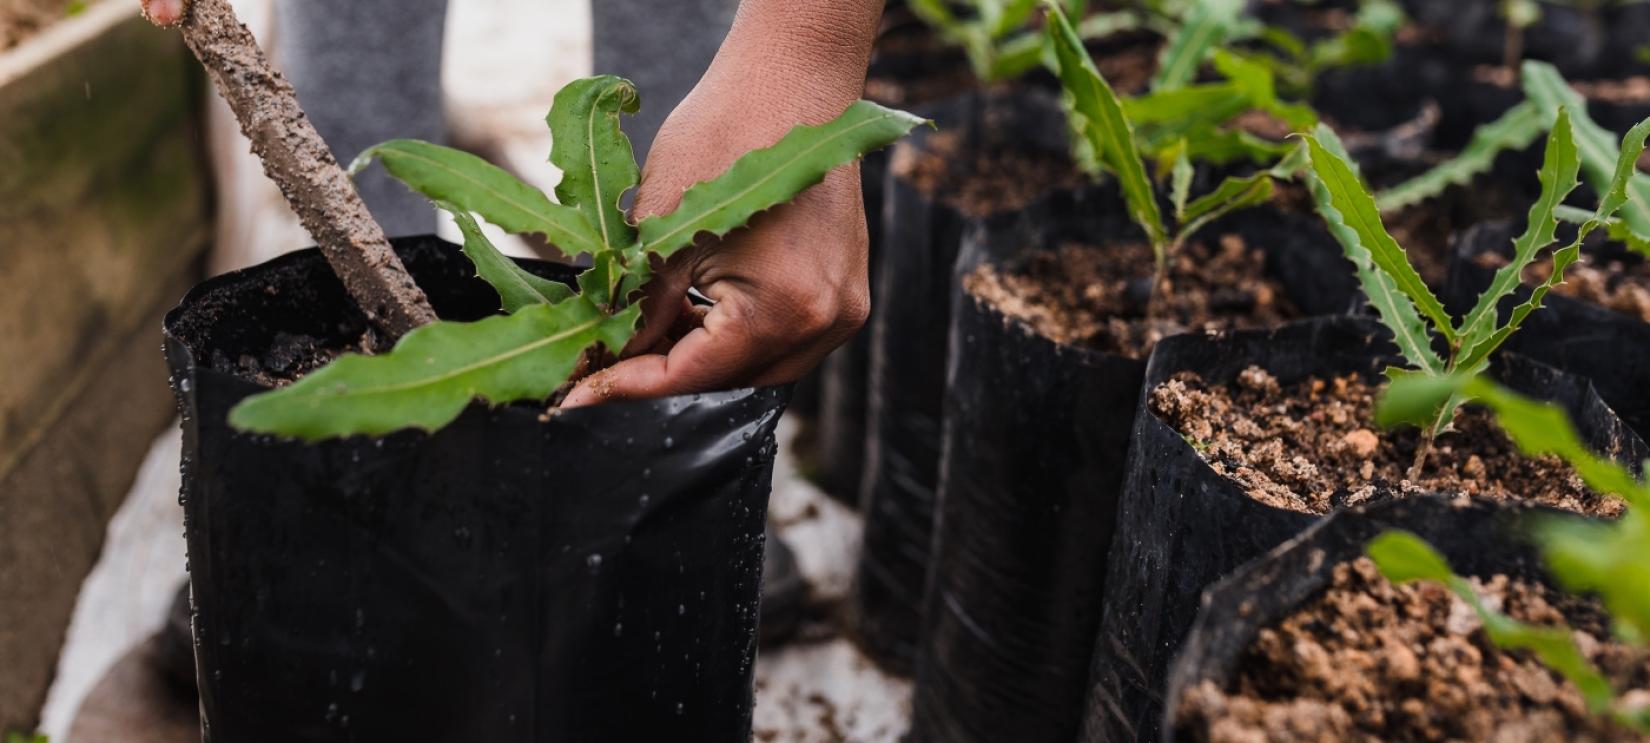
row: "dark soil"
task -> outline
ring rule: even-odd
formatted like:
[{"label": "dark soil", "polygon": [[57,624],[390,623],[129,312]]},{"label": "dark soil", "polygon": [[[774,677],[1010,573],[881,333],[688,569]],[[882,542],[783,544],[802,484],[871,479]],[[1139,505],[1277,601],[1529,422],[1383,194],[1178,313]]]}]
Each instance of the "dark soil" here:
[{"label": "dark soil", "polygon": [[[1650,263],[1635,255],[1626,253],[1603,256],[1584,251],[1582,260],[1567,269],[1565,281],[1552,290],[1559,294],[1595,304],[1650,323]],[[1524,282],[1532,285],[1546,280],[1552,273],[1552,262],[1545,255],[1525,269]],[[1508,258],[1497,253],[1482,253],[1474,259],[1481,265],[1494,270],[1506,265]]]},{"label": "dark soil", "polygon": [[1400,492],[1425,491],[1502,500],[1520,500],[1595,516],[1617,516],[1625,509],[1619,498],[1592,494],[1566,464],[1554,457],[1530,458],[1519,452],[1484,411],[1464,409],[1451,430],[1439,436],[1417,479],[1407,477],[1423,439],[1415,428],[1382,432],[1371,420],[1378,388],[1353,375],[1325,379],[1311,378],[1286,386],[1258,367],[1250,367],[1230,386],[1209,386],[1193,373],[1183,373],[1151,391],[1148,402],[1153,413],[1187,439],[1215,471],[1239,483],[1257,501],[1281,509],[1318,515]]},{"label": "dark soil", "polygon": [[967,291],[1058,343],[1143,359],[1161,338],[1188,332],[1275,326],[1301,315],[1287,298],[1281,285],[1265,275],[1264,254],[1232,233],[1212,244],[1201,241],[1189,243],[1171,260],[1167,296],[1154,319],[1147,318],[1153,258],[1149,245],[1142,243],[1098,247],[1068,243],[1056,252],[1036,252],[1011,272],[1000,272],[988,264],[963,280]]},{"label": "dark soil", "polygon": [[258,356],[243,354],[232,360],[220,351],[215,352],[212,362],[213,368],[271,387],[280,387],[291,383],[347,353],[365,354],[371,344],[366,337],[347,347],[342,347],[328,339],[277,332],[270,348]]},{"label": "dark soil", "polygon": [[[1578,689],[1525,652],[1501,651],[1488,640],[1474,611],[1438,583],[1390,584],[1366,557],[1336,567],[1332,584],[1318,598],[1278,624],[1261,631],[1240,662],[1238,677],[1224,690],[1210,681],[1187,691],[1177,714],[1195,740],[1222,743],[1261,741],[1589,741],[1636,741],[1642,738],[1589,714]],[[1471,582],[1489,604],[1521,621],[1549,626],[1562,623],[1573,629],[1580,648],[1628,700],[1650,701],[1650,653],[1612,640],[1607,621],[1596,606],[1539,585],[1499,577]]]},{"label": "dark soil", "polygon": [[971,217],[983,217],[1024,208],[1050,191],[1081,186],[1085,179],[1066,154],[1015,148],[1006,145],[979,151],[972,150],[961,133],[941,131],[929,136],[923,149],[897,148],[890,167],[895,176],[911,184],[922,193]]}]

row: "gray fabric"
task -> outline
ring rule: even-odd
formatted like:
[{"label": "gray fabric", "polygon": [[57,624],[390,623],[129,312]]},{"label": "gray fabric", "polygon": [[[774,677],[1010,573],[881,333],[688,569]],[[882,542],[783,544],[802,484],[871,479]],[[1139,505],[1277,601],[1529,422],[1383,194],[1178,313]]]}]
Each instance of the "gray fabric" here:
[{"label": "gray fabric", "polygon": [[[391,138],[408,137],[441,143],[447,136],[440,89],[442,52],[447,0],[276,0],[276,55],[281,67],[294,84],[303,105],[318,130],[343,164],[370,146]],[[375,167],[356,180],[369,208],[390,236],[434,233],[437,216],[429,203]]]},{"label": "gray fabric", "polygon": [[595,73],[614,74],[633,80],[641,94],[641,111],[626,120],[624,127],[632,140],[638,160],[644,161],[652,141],[668,114],[690,92],[709,65],[732,24],[739,0],[592,0]]}]

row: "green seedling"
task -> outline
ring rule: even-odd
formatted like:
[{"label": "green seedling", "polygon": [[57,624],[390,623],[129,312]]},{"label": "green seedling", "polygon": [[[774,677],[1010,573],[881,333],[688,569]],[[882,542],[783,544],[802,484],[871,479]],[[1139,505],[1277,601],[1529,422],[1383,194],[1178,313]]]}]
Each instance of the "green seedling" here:
[{"label": "green seedling", "polygon": [[[1547,293],[1564,279],[1565,270],[1578,259],[1581,244],[1588,234],[1606,225],[1629,199],[1628,183],[1650,132],[1650,119],[1634,128],[1616,149],[1616,168],[1597,208],[1579,229],[1575,240],[1554,251],[1552,277],[1534,288],[1530,299],[1514,308],[1504,321],[1498,311],[1499,303],[1520,287],[1522,274],[1544,249],[1556,244],[1559,205],[1579,184],[1580,157],[1568,107],[1560,106],[1547,140],[1543,165],[1540,171],[1541,195],[1528,211],[1526,231],[1515,240],[1513,260],[1496,272],[1491,284],[1459,323],[1451,317],[1411,264],[1405,251],[1384,228],[1376,202],[1332,131],[1321,125],[1315,134],[1305,136],[1311,158],[1311,186],[1320,214],[1353,265],[1363,292],[1389,330],[1409,368],[1391,367],[1386,374],[1393,379],[1416,375],[1441,376],[1482,371],[1491,356],[1542,303]],[[1441,404],[1423,428],[1426,438],[1408,475],[1417,478],[1435,438],[1454,420],[1455,403]],[[1442,355],[1434,346],[1435,339],[1444,347]]]},{"label": "green seedling", "polygon": [[[1615,462],[1592,453],[1581,440],[1568,416],[1557,406],[1524,398],[1474,374],[1455,374],[1438,377],[1395,379],[1378,403],[1377,418],[1382,425],[1424,424],[1439,406],[1469,399],[1484,404],[1523,453],[1530,456],[1556,456],[1568,463],[1595,493],[1619,495],[1629,505],[1624,517],[1606,522],[1575,517],[1551,517],[1537,521],[1533,536],[1553,577],[1564,590],[1596,597],[1610,614],[1614,634],[1625,642],[1643,647],[1650,641],[1650,560],[1650,482]],[[1417,536],[1406,532],[1388,531],[1367,545],[1367,552],[1390,581],[1430,580],[1444,584],[1476,610],[1490,639],[1502,648],[1527,650],[1578,687],[1591,710],[1644,733],[1650,733],[1650,709],[1628,707],[1579,650],[1570,631],[1562,627],[1539,627],[1517,622],[1485,606],[1467,582],[1456,575],[1442,556]]]},{"label": "green seedling", "polygon": [[[965,3],[955,3],[948,0],[911,0],[908,4],[913,13],[938,32],[943,39],[964,49],[977,80],[989,83],[1016,78],[1037,67],[1042,61],[1044,53],[1043,35],[1028,26],[1039,0],[969,0]],[[1087,39],[1096,39],[1140,27],[1138,15],[1126,12],[1100,13],[1085,17],[1089,0],[1062,0],[1071,15],[1084,19],[1080,32]]]},{"label": "green seedling", "polygon": [[1261,43],[1259,48],[1242,52],[1245,57],[1266,67],[1276,75],[1282,88],[1292,96],[1309,97],[1320,74],[1331,69],[1377,64],[1389,58],[1393,52],[1395,35],[1406,19],[1402,9],[1392,0],[1363,0],[1349,28],[1335,35],[1309,43],[1283,28],[1263,27],[1254,30],[1253,39]]},{"label": "green seedling", "polygon": [[[313,440],[358,434],[379,435],[410,427],[433,432],[450,422],[475,398],[496,405],[525,400],[545,400],[590,363],[600,348],[616,355],[635,333],[640,317],[640,288],[649,280],[652,263],[665,260],[704,235],[721,236],[821,181],[830,170],[902,137],[922,120],[866,101],[855,102],[829,124],[797,127],[771,147],[747,153],[721,175],[687,189],[676,211],[632,223],[620,207],[621,199],[638,184],[639,170],[619,120],[639,107],[639,95],[630,81],[605,75],[573,82],[558,93],[547,121],[555,138],[550,160],[564,173],[554,200],[501,169],[465,152],[414,140],[394,140],[368,149],[351,168],[358,171],[376,158],[393,175],[453,215],[465,237],[464,249],[482,277],[498,291],[505,314],[473,322],[436,322],[407,333],[390,353],[374,356],[346,355],[284,388],[252,396],[233,408],[229,422],[238,429]],[[569,257],[587,256],[591,267],[578,276],[577,290],[534,276],[501,254],[484,236],[474,215],[511,233],[539,233]]]},{"label": "green seedling", "polygon": [[[1546,62],[1526,61],[1522,68],[1522,82],[1526,99],[1498,119],[1480,126],[1467,147],[1457,156],[1404,183],[1383,192],[1378,199],[1382,212],[1396,211],[1440,195],[1451,185],[1466,185],[1489,170],[1502,151],[1523,149],[1534,143],[1556,119],[1559,108],[1568,108],[1581,161],[1582,178],[1595,192],[1605,192],[1618,174],[1617,136],[1598,125],[1587,113],[1585,100],[1563,78],[1556,68]],[[1629,174],[1625,185],[1631,198],[1621,205],[1619,214],[1603,222],[1610,238],[1624,243],[1630,248],[1650,258],[1650,175],[1636,171]],[[1592,215],[1588,212],[1561,206],[1557,213],[1561,220],[1584,225]]]},{"label": "green seedling", "polygon": [[[1191,200],[1189,192],[1193,173],[1190,157],[1194,147],[1184,136],[1163,154],[1169,165],[1174,222],[1172,228],[1165,220],[1148,173],[1141,142],[1131,120],[1129,104],[1121,100],[1099,72],[1068,19],[1057,5],[1048,1],[1049,22],[1047,30],[1065,93],[1066,103],[1081,155],[1077,158],[1097,177],[1106,172],[1117,178],[1130,218],[1142,229],[1154,252],[1155,266],[1148,316],[1159,306],[1170,258],[1202,227],[1230,212],[1267,202],[1273,190],[1272,170],[1240,178],[1227,178],[1213,191]],[[1171,123],[1179,115],[1196,116],[1191,100],[1211,88],[1185,87],[1157,94],[1133,107],[1134,114],[1158,122]],[[1239,95],[1236,108],[1221,115],[1229,117],[1247,108],[1249,101],[1238,87],[1216,91]],[[1222,99],[1215,95],[1202,102]]]}]

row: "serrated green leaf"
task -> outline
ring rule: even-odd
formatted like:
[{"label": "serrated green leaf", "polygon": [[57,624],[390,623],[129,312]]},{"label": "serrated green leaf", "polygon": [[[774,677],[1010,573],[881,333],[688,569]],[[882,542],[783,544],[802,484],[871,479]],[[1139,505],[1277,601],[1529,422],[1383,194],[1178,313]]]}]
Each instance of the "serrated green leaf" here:
[{"label": "serrated green leaf", "polygon": [[1304,137],[1310,148],[1311,164],[1317,182],[1322,184],[1333,211],[1356,239],[1356,243],[1394,287],[1402,292],[1412,306],[1432,322],[1434,330],[1453,344],[1456,330],[1442,305],[1409,262],[1406,253],[1387,232],[1381,221],[1374,200],[1347,159],[1323,147],[1321,133],[1328,128],[1320,125],[1317,134]]},{"label": "serrated green leaf", "polygon": [[513,234],[540,233],[567,256],[600,251],[602,243],[593,225],[578,210],[551,202],[545,194],[498,167],[470,153],[417,140],[400,139],[382,143],[363,152],[350,167],[356,173],[375,157],[380,160],[391,175],[433,201],[453,204],[460,210],[480,215],[483,219]]},{"label": "serrated green leaf", "polygon": [[1242,0],[1196,0],[1185,16],[1179,29],[1161,53],[1158,70],[1152,81],[1152,90],[1169,90],[1189,83],[1195,76],[1201,63],[1211,50],[1223,43],[1237,21],[1242,8]]},{"label": "serrated green leaf", "polygon": [[1497,120],[1482,125],[1475,130],[1469,144],[1454,157],[1405,182],[1388,189],[1378,196],[1378,206],[1383,213],[1393,212],[1438,196],[1452,185],[1465,186],[1477,177],[1489,172],[1498,155],[1505,151],[1519,151],[1533,144],[1547,127],[1539,106],[1525,101],[1511,109]]},{"label": "serrated green leaf", "polygon": [[1050,2],[1047,31],[1056,56],[1070,114],[1092,149],[1116,173],[1131,217],[1143,230],[1152,244],[1160,249],[1166,241],[1166,231],[1152,185],[1136,147],[1133,129],[1117,96],[1095,66],[1070,23],[1058,6]]},{"label": "serrated green leaf", "polygon": [[1578,185],[1579,161],[1567,107],[1560,107],[1557,118],[1552,127],[1546,144],[1543,165],[1537,177],[1541,185],[1540,195],[1528,212],[1526,229],[1514,242],[1514,254],[1512,260],[1496,272],[1490,284],[1479,297],[1475,305],[1462,321],[1460,329],[1461,345],[1470,349],[1495,333],[1498,303],[1521,285],[1523,272],[1535,259],[1539,251],[1554,243],[1559,220],[1554,212]]},{"label": "serrated green leaf", "polygon": [[802,191],[820,182],[829,171],[898,139],[925,120],[862,100],[853,104],[837,119],[819,126],[796,127],[772,147],[748,153],[737,160],[726,172],[707,182],[696,184],[685,192],[678,208],[668,215],[649,217],[638,225],[643,252],[666,258],[692,243],[696,236],[704,232],[718,237],[746,224],[754,215],[793,198]]},{"label": "serrated green leaf", "polygon": [[1244,177],[1226,177],[1215,190],[1191,202],[1184,210],[1183,222],[1177,234],[1178,239],[1184,241],[1208,224],[1234,211],[1260,205],[1268,201],[1273,193],[1274,184],[1269,175],[1263,172]]},{"label": "serrated green leaf", "polygon": [[613,253],[605,253],[593,257],[591,267],[580,273],[577,280],[580,288],[580,294],[590,302],[598,306],[613,306],[615,299],[615,294],[625,274],[625,268],[620,262],[620,257]]},{"label": "serrated green leaf", "polygon": [[1359,231],[1347,223],[1340,211],[1331,189],[1317,173],[1319,161],[1338,163],[1333,170],[1343,182],[1348,179],[1358,183],[1358,176],[1340,141],[1328,127],[1320,125],[1313,135],[1303,137],[1308,147],[1309,168],[1304,170],[1318,210],[1330,232],[1342,246],[1344,254],[1353,265],[1362,290],[1384,325],[1390,330],[1401,353],[1413,366],[1429,373],[1442,373],[1446,364],[1432,348],[1421,315],[1413,301],[1398,288],[1393,278],[1378,266]]},{"label": "serrated green leaf", "polygon": [[1614,696],[1614,690],[1579,651],[1570,632],[1562,627],[1541,627],[1522,623],[1486,606],[1469,583],[1457,576],[1442,555],[1413,533],[1391,529],[1379,535],[1366,546],[1366,553],[1389,580],[1398,583],[1425,580],[1443,584],[1470,606],[1480,618],[1487,636],[1500,648],[1531,651],[1546,665],[1576,684],[1593,711],[1599,712],[1608,708]]},{"label": "serrated green leaf", "polygon": [[479,225],[470,214],[451,204],[438,205],[451,214],[464,237],[463,251],[476,267],[478,275],[499,293],[503,310],[513,313],[524,307],[539,304],[555,304],[572,296],[572,290],[563,284],[540,277],[525,270],[497,249],[482,232]]},{"label": "serrated green leaf", "polygon": [[[1486,336],[1480,332],[1475,343],[1466,346],[1465,363],[1476,363],[1485,360],[1511,336],[1528,316],[1540,307],[1549,292],[1564,281],[1568,267],[1579,261],[1582,243],[1596,229],[1607,227],[1613,220],[1616,213],[1630,203],[1630,180],[1637,177],[1636,162],[1645,149],[1646,138],[1650,136],[1650,119],[1634,127],[1623,140],[1611,180],[1600,190],[1604,194],[1596,211],[1578,230],[1575,239],[1569,244],[1554,251],[1552,272],[1546,280],[1532,288],[1531,296],[1523,303],[1514,308],[1505,324]],[[1631,245],[1636,238],[1630,232],[1625,235]],[[1555,219],[1565,211],[1554,208]]]},{"label": "serrated green leaf", "polygon": [[1385,578],[1394,583],[1404,583],[1421,580],[1447,583],[1455,574],[1446,559],[1426,542],[1411,532],[1400,530],[1390,530],[1382,533],[1365,545],[1365,553],[1376,565]]},{"label": "serrated green leaf", "polygon": [[375,356],[347,355],[286,387],[246,398],[231,411],[230,423],[240,430],[313,440],[360,434],[381,435],[408,428],[433,431],[454,420],[475,398],[497,405],[518,401],[543,399],[568,380],[585,348],[599,342],[617,353],[634,332],[639,305],[612,317],[579,296],[554,304],[534,304],[510,314],[467,323],[439,322],[421,327],[404,336],[391,352]]},{"label": "serrated green leaf", "polygon": [[[1621,148],[1616,137],[1593,121],[1587,114],[1585,99],[1568,85],[1556,68],[1547,63],[1531,60],[1523,64],[1523,79],[1526,95],[1541,108],[1549,119],[1555,117],[1558,107],[1565,106],[1570,108],[1585,181],[1598,193],[1614,191],[1613,183],[1618,177]],[[1633,170],[1623,185],[1622,221],[1639,237],[1650,239],[1650,176]]]},{"label": "serrated green leaf", "polygon": [[609,75],[581,79],[564,86],[556,95],[546,122],[552,131],[551,162],[562,171],[562,178],[555,190],[560,204],[580,210],[589,224],[595,226],[603,251],[618,251],[632,247],[636,241],[636,232],[621,207],[621,199],[639,182],[639,172],[629,138],[621,131],[621,115],[635,113],[639,108],[639,96],[631,81]]}]

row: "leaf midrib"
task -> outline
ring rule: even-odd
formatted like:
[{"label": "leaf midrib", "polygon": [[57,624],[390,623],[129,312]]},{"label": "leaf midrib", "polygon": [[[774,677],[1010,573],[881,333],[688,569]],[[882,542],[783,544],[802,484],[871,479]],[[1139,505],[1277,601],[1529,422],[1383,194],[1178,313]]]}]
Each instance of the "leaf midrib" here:
[{"label": "leaf midrib", "polygon": [[471,177],[459,170],[448,167],[438,161],[415,153],[410,150],[400,150],[403,155],[448,173],[456,178],[472,184],[479,190],[494,196],[500,201],[538,220],[547,231],[554,230],[575,242],[579,242],[579,236],[571,230],[557,223],[554,216],[539,211],[510,198],[500,190],[490,187],[481,181]]},{"label": "leaf midrib", "polygon": [[[824,147],[860,129],[890,118],[887,114],[879,114],[873,118],[847,128],[833,136],[823,139],[772,169],[768,174],[731,197],[717,202],[713,208],[703,210],[701,214],[713,213],[742,199],[780,175],[789,167],[796,162]],[[689,215],[684,217],[682,225],[674,228],[643,245],[644,252],[656,252],[658,246],[667,243],[699,220],[699,216]],[[657,219],[668,220],[677,216],[679,211]],[[704,183],[714,183],[716,178]]]},{"label": "leaf midrib", "polygon": [[434,377],[393,385],[363,388],[350,388],[347,393],[352,396],[391,394],[439,384],[479,369],[501,363],[580,333],[596,328],[605,321],[606,317],[598,317],[591,320],[512,349],[506,352],[494,355],[448,371]]}]

